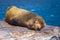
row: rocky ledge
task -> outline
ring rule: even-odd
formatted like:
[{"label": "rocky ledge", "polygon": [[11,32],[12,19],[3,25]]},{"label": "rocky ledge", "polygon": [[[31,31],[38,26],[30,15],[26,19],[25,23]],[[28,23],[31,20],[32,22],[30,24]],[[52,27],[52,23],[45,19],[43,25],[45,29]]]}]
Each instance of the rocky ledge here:
[{"label": "rocky ledge", "polygon": [[0,21],[0,40],[60,40],[60,27],[54,26],[47,26],[40,31],[36,31],[28,29],[28,28],[16,26],[10,25],[4,21]]}]

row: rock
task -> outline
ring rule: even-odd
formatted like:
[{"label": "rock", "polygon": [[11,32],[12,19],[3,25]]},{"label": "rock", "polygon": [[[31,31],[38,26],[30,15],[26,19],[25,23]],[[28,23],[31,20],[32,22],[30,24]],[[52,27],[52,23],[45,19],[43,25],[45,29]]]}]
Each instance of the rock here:
[{"label": "rock", "polygon": [[[45,25],[47,26],[42,29],[43,30],[37,31],[28,29],[28,28],[16,26],[11,25],[4,21],[0,21],[0,40],[60,40],[60,27],[55,26],[51,26]],[[3,26],[3,24],[4,24],[4,25]]]}]

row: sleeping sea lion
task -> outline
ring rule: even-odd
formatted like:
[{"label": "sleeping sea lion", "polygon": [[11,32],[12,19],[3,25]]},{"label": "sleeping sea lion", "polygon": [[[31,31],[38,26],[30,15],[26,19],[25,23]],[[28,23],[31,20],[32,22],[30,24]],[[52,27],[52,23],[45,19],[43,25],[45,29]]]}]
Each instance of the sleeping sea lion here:
[{"label": "sleeping sea lion", "polygon": [[28,11],[20,8],[14,7],[16,6],[12,6],[8,8],[6,13],[6,17],[5,21],[9,23],[10,24],[20,26],[27,27],[31,29],[38,30],[39,29],[40,30],[46,26],[46,24],[44,20],[41,16],[38,16],[38,15]]}]

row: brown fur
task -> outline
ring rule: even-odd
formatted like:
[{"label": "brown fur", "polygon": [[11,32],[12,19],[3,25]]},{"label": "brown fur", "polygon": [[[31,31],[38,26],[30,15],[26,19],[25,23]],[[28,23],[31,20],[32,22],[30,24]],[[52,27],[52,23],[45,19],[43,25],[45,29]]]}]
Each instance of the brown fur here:
[{"label": "brown fur", "polygon": [[[5,21],[9,23],[9,24],[13,24],[19,26],[25,26],[29,28],[32,28],[36,30],[39,29],[39,30],[43,28],[44,26],[45,28],[45,24],[46,24],[44,20],[39,16],[30,12],[26,10],[20,9],[14,6],[11,6],[11,7],[7,9],[6,16],[6,17]],[[40,24],[40,25],[39,26],[39,24]]]}]

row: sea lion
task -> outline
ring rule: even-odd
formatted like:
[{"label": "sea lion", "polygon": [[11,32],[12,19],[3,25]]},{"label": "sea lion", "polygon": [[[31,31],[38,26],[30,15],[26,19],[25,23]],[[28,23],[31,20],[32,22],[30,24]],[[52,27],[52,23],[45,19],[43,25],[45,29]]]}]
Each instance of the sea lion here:
[{"label": "sea lion", "polygon": [[12,6],[8,8],[6,13],[6,17],[5,21],[9,23],[10,24],[14,25],[27,27],[31,29],[38,30],[39,29],[40,30],[46,26],[46,24],[43,18],[39,16],[38,15],[28,11],[20,8],[14,7],[16,6]]}]

